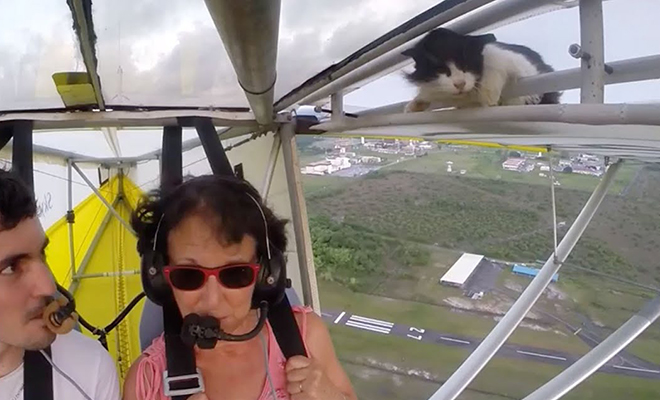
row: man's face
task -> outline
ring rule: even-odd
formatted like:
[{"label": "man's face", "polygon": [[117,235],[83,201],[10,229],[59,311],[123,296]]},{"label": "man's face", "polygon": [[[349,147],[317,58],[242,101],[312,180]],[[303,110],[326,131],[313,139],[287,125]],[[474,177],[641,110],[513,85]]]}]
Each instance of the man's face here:
[{"label": "man's face", "polygon": [[51,273],[45,261],[45,248],[48,242],[39,221],[35,217],[24,220],[11,230],[0,230],[0,343],[29,350],[35,350],[42,349],[50,345],[55,339],[55,334],[47,329],[42,318],[43,309],[51,301],[57,290]]}]

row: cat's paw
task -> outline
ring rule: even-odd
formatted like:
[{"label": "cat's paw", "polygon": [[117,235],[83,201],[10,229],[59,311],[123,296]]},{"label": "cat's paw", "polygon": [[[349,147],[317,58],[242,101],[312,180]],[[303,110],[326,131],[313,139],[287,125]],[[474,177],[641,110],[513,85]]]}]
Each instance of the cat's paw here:
[{"label": "cat's paw", "polygon": [[413,100],[406,105],[404,111],[405,113],[420,112],[426,111],[430,106],[430,103],[425,101],[419,100],[415,99],[417,100]]}]

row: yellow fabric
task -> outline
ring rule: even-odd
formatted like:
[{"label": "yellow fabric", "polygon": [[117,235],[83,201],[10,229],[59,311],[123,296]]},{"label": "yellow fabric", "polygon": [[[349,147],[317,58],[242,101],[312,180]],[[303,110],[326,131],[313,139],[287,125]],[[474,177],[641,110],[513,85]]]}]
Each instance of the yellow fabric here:
[{"label": "yellow fabric", "polygon": [[[76,274],[80,274],[81,264],[88,254],[88,261],[84,267],[83,275],[110,273],[115,275],[81,279],[73,294],[76,300],[77,309],[80,315],[93,325],[100,328],[107,326],[142,289],[139,272],[140,260],[136,248],[136,238],[114,217],[110,214],[106,207],[93,193],[75,208],[75,222],[73,226]],[[143,304],[143,300],[129,315],[120,326],[107,336],[109,351],[116,361],[120,376],[123,380],[132,362],[140,355],[139,324]],[[68,289],[72,281],[69,248],[69,227],[64,217],[50,227],[46,232],[51,241],[47,254],[50,267],[57,281]],[[125,221],[129,221],[131,213],[142,193],[138,187],[126,177],[120,179],[116,175],[98,189],[102,195],[109,202]],[[97,232],[99,236],[96,246],[90,250]],[[119,197],[121,183],[125,196]],[[96,338],[84,329],[83,334]],[[103,221],[108,217],[107,224],[103,227]],[[122,272],[130,275],[117,275]]]}]

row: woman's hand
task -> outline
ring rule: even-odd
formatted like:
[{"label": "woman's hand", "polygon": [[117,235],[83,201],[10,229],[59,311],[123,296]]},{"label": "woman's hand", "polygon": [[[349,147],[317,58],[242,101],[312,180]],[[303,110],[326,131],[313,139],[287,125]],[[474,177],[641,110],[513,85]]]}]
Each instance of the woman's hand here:
[{"label": "woman's hand", "polygon": [[190,399],[187,400],[209,400],[209,399],[205,393],[198,393],[188,398]]},{"label": "woman's hand", "polygon": [[294,356],[288,360],[286,365],[287,385],[287,390],[291,396],[291,400],[344,400],[347,398],[333,384],[328,378],[322,368],[312,359],[302,356]]}]

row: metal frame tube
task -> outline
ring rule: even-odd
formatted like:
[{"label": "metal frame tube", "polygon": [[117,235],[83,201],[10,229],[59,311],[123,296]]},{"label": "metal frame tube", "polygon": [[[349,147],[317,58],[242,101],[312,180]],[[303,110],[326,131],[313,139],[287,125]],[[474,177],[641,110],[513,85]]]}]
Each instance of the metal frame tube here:
[{"label": "metal frame tube", "polygon": [[337,92],[331,95],[331,109],[332,113],[331,118],[333,121],[337,121],[341,120],[344,116],[343,92]]},{"label": "metal frame tube", "polygon": [[67,185],[68,209],[67,214],[68,236],[69,245],[70,261],[71,277],[73,278],[76,273],[75,250],[74,235],[74,231],[73,227],[75,216],[73,209],[73,190],[72,167],[72,162],[70,159],[67,163]]},{"label": "metal frame tube", "polygon": [[83,60],[93,88],[98,107],[101,111],[105,111],[105,103],[103,97],[100,79],[97,73],[97,60],[96,58],[94,44],[91,39],[90,28],[85,13],[84,5],[82,0],[74,0],[71,2],[73,15],[79,28],[77,34],[80,45]]},{"label": "metal frame tube", "polygon": [[291,206],[293,223],[303,292],[303,300],[306,305],[311,306],[317,313],[321,312],[314,262],[306,205],[303,193],[300,172],[295,135],[295,124],[295,120],[281,126],[278,132],[281,137],[284,162]]},{"label": "metal frame tube", "polygon": [[455,400],[486,365],[506,341],[527,314],[551,281],[553,276],[560,268],[578,241],[601,204],[614,177],[622,162],[618,162],[609,166],[605,174],[580,213],[558,246],[556,253],[550,256],[537,275],[490,333],[436,393],[429,400]]},{"label": "metal frame tube", "polygon": [[[338,91],[350,88],[354,89],[365,81],[370,81],[372,77],[396,70],[412,63],[411,59],[401,55],[403,51],[415,45],[417,41],[412,41],[404,46],[396,47],[409,41],[418,35],[414,36],[408,35],[406,39],[395,46],[382,51],[384,44],[374,50],[379,50],[379,56],[390,50],[396,49],[376,59],[360,57],[346,65],[348,71],[339,75],[335,71],[331,76],[316,85],[298,89],[292,92],[276,103],[276,110],[280,110],[295,104],[313,104],[325,98]],[[459,33],[466,34],[483,29],[501,21],[549,5],[556,5],[556,0],[538,0],[534,1],[522,0],[503,0],[454,22],[448,23],[445,27]],[[427,32],[459,16],[476,9],[485,4],[480,5],[474,4],[471,9],[450,18],[440,18],[440,14],[435,20],[435,25],[427,29]],[[575,5],[556,6],[562,8],[570,8]],[[450,13],[452,9],[446,13]]]},{"label": "metal frame tube", "polygon": [[138,275],[142,272],[139,270],[129,270],[131,271],[111,272],[98,273],[77,275],[74,277],[77,281],[84,279],[96,278],[109,277],[128,276],[133,275]]},{"label": "metal frame tube", "polygon": [[660,295],[646,304],[642,310],[631,318],[616,331],[592,350],[550,381],[523,399],[525,400],[555,400],[560,398],[594,373],[608,361],[622,350],[643,332],[660,317]]},{"label": "metal frame tube", "polygon": [[[79,275],[84,273],[85,270],[90,261],[93,254],[96,249],[101,238],[104,232],[112,217],[112,213],[107,212],[103,219],[92,240],[83,258],[77,271]],[[68,290],[68,291],[74,295],[79,285],[79,281],[73,279]],[[113,209],[119,203],[120,199],[118,195],[113,202]]]},{"label": "metal frame tube", "polygon": [[12,169],[34,193],[33,158],[33,125],[32,121],[23,120],[21,121],[14,121],[10,128],[13,132],[12,159]]},{"label": "metal frame tube", "polygon": [[227,157],[226,153],[219,137],[211,120],[204,118],[197,118],[194,122],[195,127],[213,173],[220,175],[227,175],[234,176],[234,171]]},{"label": "metal frame tube", "polygon": [[[444,24],[494,1],[492,0],[468,0],[466,1],[449,1],[439,4],[439,14],[392,37],[388,40],[375,47],[371,44],[348,57],[339,69],[325,71],[307,83],[286,95],[275,104],[276,112],[297,104],[311,104],[358,82],[403,63],[410,63],[409,59],[401,54],[404,49],[402,45]],[[397,50],[386,55],[385,54],[395,49]],[[395,30],[402,30],[401,26]],[[366,51],[366,47],[373,47]],[[359,52],[363,53],[356,56]]]},{"label": "metal frame tube", "polygon": [[[503,98],[508,98],[533,94],[576,89],[581,87],[582,81],[582,75],[581,68],[573,68],[520,79],[514,84],[505,88],[502,94]],[[660,79],[660,55],[649,56],[618,61],[609,64],[614,70],[612,74],[605,74],[604,79],[605,85],[621,83]],[[378,115],[404,112],[407,101],[355,112],[359,116]],[[433,103],[430,108],[442,106]]]},{"label": "metal frame tube", "polygon": [[273,108],[279,28],[280,11],[281,5],[280,0],[244,0],[237,2],[233,0],[206,0],[205,2],[215,24],[217,30],[224,44],[237,76],[239,83],[243,89],[257,121],[262,125],[271,125],[274,115]]},{"label": "metal frame tube", "polygon": [[592,125],[647,125],[656,126],[660,125],[660,104],[562,104],[558,105],[513,106],[424,112],[383,115],[372,115],[355,118],[348,118],[337,121],[324,122],[310,127],[316,130],[323,131],[344,132],[364,128],[387,126],[415,125],[450,123],[507,122],[555,122]]},{"label": "metal frame tube", "polygon": [[124,220],[114,208],[103,196],[99,191],[88,178],[84,173],[77,165],[76,163],[72,163],[73,168],[86,183],[94,193],[116,219],[134,236],[136,236],[135,232],[132,228],[129,223]]},{"label": "metal frame tube", "polygon": [[[582,82],[582,68],[574,68],[525,78],[521,78],[515,85],[505,88],[502,97],[513,97],[533,94],[567,90],[581,88]],[[649,80],[660,79],[660,55],[649,56],[624,60],[608,63],[613,69],[613,73],[604,75],[604,85]],[[402,111],[405,104],[404,102],[401,109]]]},{"label": "metal frame tube", "polygon": [[603,20],[602,0],[579,0],[581,44],[582,50],[590,56],[583,57],[581,61],[582,80],[581,89],[581,103],[603,103],[604,99],[604,74],[605,76]]},{"label": "metal frame tube", "polygon": [[251,113],[193,109],[195,110],[175,110],[149,111],[124,111],[70,112],[66,111],[56,112],[14,112],[0,113],[0,122],[20,120],[34,121],[34,129],[51,129],[58,130],[85,127],[86,128],[100,128],[115,127],[119,128],[136,127],[148,127],[174,125],[178,125],[178,118],[211,118],[215,126],[238,127],[251,127],[256,130],[257,126]]},{"label": "metal frame tube", "polygon": [[262,198],[266,199],[268,196],[272,182],[276,165],[282,145],[282,141],[280,135],[275,134],[273,140],[271,151],[269,155],[268,164],[265,176],[262,184],[262,188],[261,192]]}]

